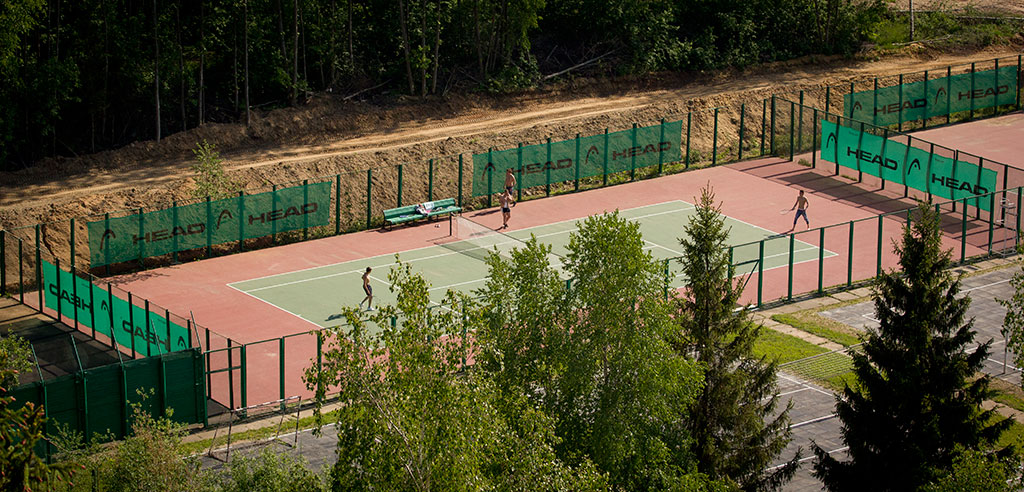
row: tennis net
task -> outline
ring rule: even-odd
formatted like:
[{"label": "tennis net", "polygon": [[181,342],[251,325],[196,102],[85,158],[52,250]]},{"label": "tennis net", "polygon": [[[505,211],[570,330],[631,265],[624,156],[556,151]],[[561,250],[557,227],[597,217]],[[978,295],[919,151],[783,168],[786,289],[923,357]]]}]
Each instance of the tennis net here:
[{"label": "tennis net", "polygon": [[[510,260],[512,249],[522,249],[527,246],[524,240],[474,221],[463,216],[455,216],[453,226],[453,233],[454,241],[446,242],[440,245],[445,248],[484,262],[492,252]],[[548,263],[558,271],[561,276],[565,277],[563,269],[563,258],[555,253],[548,253]]]}]

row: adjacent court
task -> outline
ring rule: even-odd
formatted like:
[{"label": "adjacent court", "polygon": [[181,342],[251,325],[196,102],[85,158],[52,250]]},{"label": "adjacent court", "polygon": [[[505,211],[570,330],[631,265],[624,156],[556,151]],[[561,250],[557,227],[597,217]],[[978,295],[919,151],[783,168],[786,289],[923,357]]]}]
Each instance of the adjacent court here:
[{"label": "adjacent court", "polygon": [[[402,262],[408,263],[431,283],[431,299],[436,303],[451,289],[470,293],[484,285],[488,270],[485,259],[492,251],[505,256],[514,248],[522,247],[531,236],[552,247],[551,264],[557,268],[561,267],[561,259],[567,252],[570,234],[577,231],[583,217],[501,233],[468,218],[456,219],[453,236],[437,239],[433,245],[398,253]],[[319,326],[326,327],[339,324],[341,306],[356,306],[363,297],[361,277],[367,267],[373,268],[370,276],[375,304],[393,302],[396,296],[389,291],[388,272],[396,263],[393,253],[230,283],[230,287]],[[681,287],[686,279],[677,273],[678,263],[672,260],[681,256],[678,235],[696,207],[682,200],[674,200],[620,211],[621,216],[639,223],[646,248],[655,259],[665,263],[668,268],[667,282],[671,288]],[[733,258],[740,276],[757,269],[757,259],[761,254],[757,242],[765,238],[764,271],[789,264],[789,238],[775,232],[726,216],[730,245],[746,245],[733,250]],[[793,249],[794,263],[817,260],[820,255],[831,257],[837,253],[829,251],[820,252],[817,246],[797,240]]]}]

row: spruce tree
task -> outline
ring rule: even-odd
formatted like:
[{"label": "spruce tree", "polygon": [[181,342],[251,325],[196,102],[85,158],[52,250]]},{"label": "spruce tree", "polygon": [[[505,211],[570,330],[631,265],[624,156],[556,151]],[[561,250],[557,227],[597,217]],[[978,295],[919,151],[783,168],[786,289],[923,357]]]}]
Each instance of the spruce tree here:
[{"label": "spruce tree", "polygon": [[982,411],[980,404],[991,392],[987,375],[974,379],[989,353],[990,340],[971,352],[968,347],[974,341],[973,319],[965,319],[971,298],[958,296],[961,280],[946,270],[951,265],[949,252],[942,250],[938,213],[923,202],[918,208],[911,223],[904,228],[902,242],[895,247],[901,269],[882,274],[874,287],[875,311],[880,327],[869,331],[862,352],[852,355],[856,382],[837,397],[836,412],[843,423],[841,431],[849,459],[842,461],[815,444],[814,474],[830,490],[915,490],[949,471],[959,448],[976,451],[995,442],[1012,420],[992,421],[993,411]]},{"label": "spruce tree", "polygon": [[688,286],[678,301],[682,337],[676,347],[686,355],[692,355],[705,369],[705,385],[691,406],[688,426],[693,437],[693,448],[699,471],[713,478],[730,478],[745,490],[773,490],[790,480],[797,467],[800,451],[784,466],[768,472],[767,467],[782,451],[790,440],[788,407],[777,414],[776,362],[755,357],[752,350],[762,327],[751,322],[746,309],[736,309],[743,286],[733,279],[734,269],[730,262],[726,242],[729,232],[711,189],[703,188],[694,214],[684,228],[687,237],[680,239],[684,254],[681,260],[683,272],[688,279]]}]

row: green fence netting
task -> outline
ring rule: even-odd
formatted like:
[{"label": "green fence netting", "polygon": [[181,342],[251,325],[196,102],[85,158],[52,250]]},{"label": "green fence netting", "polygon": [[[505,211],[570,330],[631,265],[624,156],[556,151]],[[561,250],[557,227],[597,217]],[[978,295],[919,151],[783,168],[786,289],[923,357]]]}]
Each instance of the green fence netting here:
[{"label": "green fence netting", "polygon": [[680,161],[682,157],[681,146],[682,120],[615,132],[499,151],[492,151],[473,155],[473,196],[484,196],[503,190],[506,170],[511,168],[517,176],[517,187],[526,188],[633,170],[649,166]]},{"label": "green fence netting", "polygon": [[[989,193],[997,189],[997,172],[962,160],[957,160],[899,142],[856,129],[838,125],[827,120],[821,120],[821,159],[830,162],[937,196],[955,200]],[[975,199],[971,205],[990,212],[991,206],[988,200]]]},{"label": "green fence netting", "polygon": [[850,118],[882,126],[1007,104],[1015,104],[1017,100],[1018,66],[1005,66],[995,70],[987,70],[907,83],[844,95],[844,114]]},{"label": "green fence netting", "polygon": [[96,221],[88,222],[90,258],[93,267],[209,246],[229,242],[272,235],[281,232],[328,225],[330,221],[331,181],[325,181],[257,194],[234,197]]},{"label": "green fence netting", "polygon": [[57,312],[59,316],[64,316],[109,337],[124,348],[148,355],[156,355],[191,348],[191,336],[188,329],[172,322],[165,317],[114,295],[111,289],[105,289],[58,267],[44,259],[42,263],[45,306]]},{"label": "green fence netting", "polygon": [[[190,350],[92,368],[46,380],[22,385],[10,391],[18,406],[30,402],[43,408],[46,414],[46,433],[52,437],[58,424],[65,425],[72,431],[81,433],[86,440],[109,434],[118,440],[129,433],[133,404],[155,416],[167,416],[175,421],[188,424],[205,422],[206,410],[203,359],[202,353],[198,348]],[[36,451],[41,456],[47,456],[56,450],[46,441],[42,441]]]}]

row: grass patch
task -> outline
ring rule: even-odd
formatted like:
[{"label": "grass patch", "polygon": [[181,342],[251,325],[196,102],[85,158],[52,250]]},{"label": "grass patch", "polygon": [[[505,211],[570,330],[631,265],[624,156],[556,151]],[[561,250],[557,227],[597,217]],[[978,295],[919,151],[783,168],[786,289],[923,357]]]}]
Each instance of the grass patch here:
[{"label": "grass patch", "polygon": [[[1024,424],[1014,421],[1006,432],[1001,435],[999,439],[994,445],[994,449],[1001,449],[1009,445],[1013,445],[1020,446],[1024,437]],[[996,416],[992,418],[996,421],[1000,421],[1005,418],[1001,416]]]},{"label": "grass patch", "polygon": [[793,327],[802,331],[816,335],[847,347],[861,342],[856,331],[847,326],[819,315],[815,312],[804,311],[797,313],[771,315],[773,320]]},{"label": "grass patch", "polygon": [[827,350],[823,348],[800,339],[765,327],[754,345],[753,350],[756,357],[766,356],[771,359],[777,360],[780,364],[827,352]]},{"label": "grass patch", "polygon": [[997,378],[990,378],[990,387],[995,393],[991,399],[996,402],[1017,410],[1024,412],[1024,392],[1020,387]]},{"label": "grass patch", "polygon": [[[279,433],[284,435],[295,431],[296,427],[295,422],[286,418],[279,431],[277,423],[281,417],[277,416],[269,419],[270,424],[264,427],[254,428],[240,432],[236,431],[232,433],[231,438],[232,446],[249,441],[258,441],[271,438]],[[207,452],[212,446],[216,449],[225,446],[228,441],[226,425],[222,432],[218,432],[216,438],[181,443],[186,454],[193,455]],[[312,428],[316,426],[315,417],[311,416],[299,418],[298,430],[303,430]],[[331,413],[325,413],[323,419],[324,423],[329,425],[334,419]]]}]

